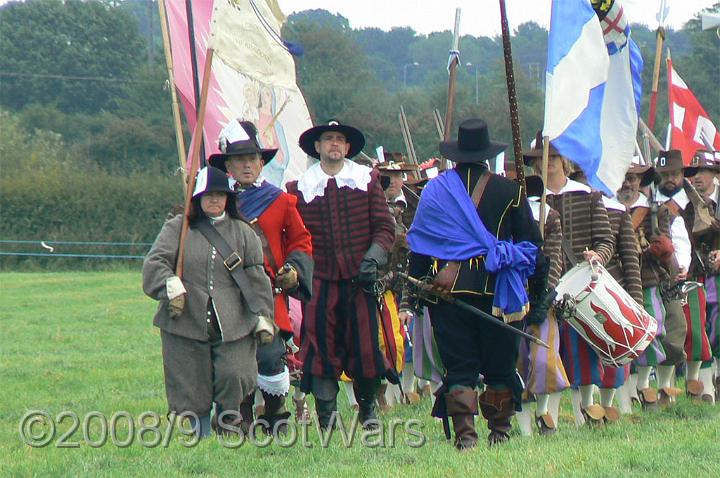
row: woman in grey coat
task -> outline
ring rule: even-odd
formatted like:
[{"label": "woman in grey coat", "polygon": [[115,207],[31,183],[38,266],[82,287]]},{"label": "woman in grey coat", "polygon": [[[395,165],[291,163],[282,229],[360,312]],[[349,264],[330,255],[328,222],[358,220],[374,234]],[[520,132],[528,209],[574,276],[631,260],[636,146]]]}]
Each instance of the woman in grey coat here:
[{"label": "woman in grey coat", "polygon": [[[147,295],[160,302],[153,324],[160,328],[166,392],[170,411],[188,416],[198,436],[208,436],[210,432],[210,414],[215,404],[215,415],[212,422],[217,431],[236,431],[240,421],[239,409],[242,399],[255,388],[257,375],[256,340],[262,343],[272,340],[276,328],[272,320],[273,300],[270,281],[263,269],[263,255],[260,241],[249,225],[241,219],[235,207],[235,201],[227,199],[234,193],[225,173],[210,166],[199,171],[191,205],[189,228],[184,246],[184,271],[182,279],[175,274],[183,216],[179,214],[166,222],[145,259],[143,266],[143,289]],[[227,262],[216,246],[219,241],[210,242],[205,235],[209,223],[238,255]],[[238,270],[232,267],[237,262]]]}]

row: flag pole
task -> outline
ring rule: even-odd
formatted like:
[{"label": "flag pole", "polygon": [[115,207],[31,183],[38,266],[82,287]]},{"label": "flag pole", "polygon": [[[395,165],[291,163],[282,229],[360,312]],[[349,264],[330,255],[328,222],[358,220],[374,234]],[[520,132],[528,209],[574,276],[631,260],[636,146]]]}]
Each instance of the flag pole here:
[{"label": "flag pole", "polygon": [[540,204],[539,219],[541,236],[544,240],[545,234],[545,218],[547,182],[547,177],[549,157],[549,136],[543,136],[543,150],[541,176],[543,185]]},{"label": "flag pole", "polygon": [[[503,48],[507,88],[510,112],[511,127],[513,139],[514,159],[516,175],[516,179],[521,186],[521,193],[524,199],[526,196],[526,185],[523,167],[522,140],[520,129],[518,103],[515,84],[510,37],[505,0],[500,0],[500,10]],[[540,208],[543,210],[544,198]],[[547,162],[544,162],[544,167],[547,168]]]},{"label": "flag pole", "polygon": [[189,224],[189,216],[192,196],[195,186],[195,178],[200,165],[199,156],[201,149],[207,99],[211,74],[212,74],[212,64],[214,49],[208,48],[207,50],[197,120],[193,134],[192,149],[190,154],[191,168],[189,174],[189,179],[185,199],[184,216],[180,236],[176,268],[176,275],[182,278],[184,257],[184,245]]},{"label": "flag pole", "polygon": [[186,160],[187,162],[183,133],[175,84],[171,47],[167,24],[167,15],[165,5],[165,0],[159,0],[158,5],[165,58],[168,75],[168,80],[170,85],[172,110],[179,164],[183,179],[182,183],[185,194],[187,192],[187,181]]},{"label": "flag pole", "polygon": [[656,116],[657,94],[658,90],[659,76],[662,53],[663,42],[665,38],[665,31],[662,25],[658,27],[656,35],[656,45],[654,66],[649,110],[648,123],[648,127],[652,130],[654,129]]},{"label": "flag pole", "polygon": [[[194,29],[194,24],[192,4],[192,0],[185,0],[186,11],[186,15],[188,27],[188,32],[191,61],[191,68],[193,76],[193,87],[196,112],[196,121],[198,120],[200,115],[199,111],[200,95],[201,96],[198,73],[198,67]],[[201,164],[205,164],[205,154],[202,134],[200,140]]]},{"label": "flag pole", "polygon": [[[452,124],[452,118],[454,109],[457,68],[460,57],[456,56],[450,60],[449,69],[449,78],[447,100],[447,107],[444,122],[444,127],[443,140],[448,141],[450,137]],[[451,47],[450,55],[459,53],[459,35],[460,15],[461,9],[456,7],[452,49]],[[447,162],[446,158],[441,158],[441,169],[447,169]]]}]

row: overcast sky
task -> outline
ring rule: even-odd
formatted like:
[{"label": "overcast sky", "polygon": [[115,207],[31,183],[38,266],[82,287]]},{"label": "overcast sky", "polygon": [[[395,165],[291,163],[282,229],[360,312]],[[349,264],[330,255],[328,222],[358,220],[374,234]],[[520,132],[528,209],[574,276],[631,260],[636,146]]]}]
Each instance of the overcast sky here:
[{"label": "overcast sky", "polygon": [[[434,31],[451,30],[454,24],[455,8],[461,7],[460,33],[478,36],[491,36],[500,33],[499,0],[278,0],[286,15],[308,9],[324,9],[334,13],[338,13],[348,19],[352,28],[376,27],[386,30],[396,26],[409,26],[419,33],[427,34]],[[547,28],[550,15],[550,0],[506,0],[506,6],[511,29],[527,21],[536,21]],[[698,12],[713,5],[716,0],[666,0],[666,4],[670,7],[667,24],[676,29]],[[660,5],[660,0],[621,0],[629,21],[648,25],[653,29],[657,27],[656,15]]]}]

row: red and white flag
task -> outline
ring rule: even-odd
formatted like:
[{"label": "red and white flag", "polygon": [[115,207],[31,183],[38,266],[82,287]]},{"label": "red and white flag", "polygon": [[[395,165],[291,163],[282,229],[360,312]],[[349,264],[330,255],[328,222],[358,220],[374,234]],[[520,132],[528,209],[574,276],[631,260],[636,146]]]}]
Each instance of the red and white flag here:
[{"label": "red and white flag", "polygon": [[669,113],[672,130],[671,137],[671,148],[681,150],[684,164],[688,166],[693,156],[698,149],[708,149],[706,145],[711,145],[714,150],[720,150],[720,135],[707,113],[684,81],[672,67],[671,59],[668,59],[669,105]]}]

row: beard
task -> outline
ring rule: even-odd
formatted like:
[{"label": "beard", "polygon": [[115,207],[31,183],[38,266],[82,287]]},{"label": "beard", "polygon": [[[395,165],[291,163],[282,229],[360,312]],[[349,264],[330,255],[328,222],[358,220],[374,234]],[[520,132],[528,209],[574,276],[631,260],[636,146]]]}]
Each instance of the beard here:
[{"label": "beard", "polygon": [[621,202],[627,202],[634,198],[637,192],[633,189],[627,188],[629,189],[622,189],[618,190],[618,198],[619,198]]},{"label": "beard", "polygon": [[675,194],[679,192],[682,187],[682,185],[677,186],[673,183],[664,183],[659,189],[664,195],[670,198],[674,196]]}]

